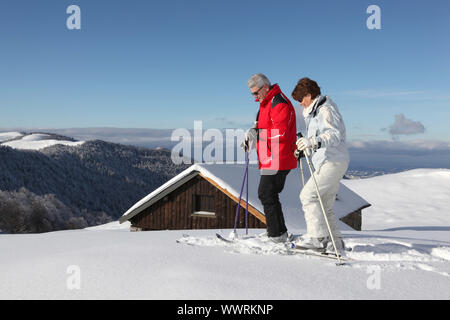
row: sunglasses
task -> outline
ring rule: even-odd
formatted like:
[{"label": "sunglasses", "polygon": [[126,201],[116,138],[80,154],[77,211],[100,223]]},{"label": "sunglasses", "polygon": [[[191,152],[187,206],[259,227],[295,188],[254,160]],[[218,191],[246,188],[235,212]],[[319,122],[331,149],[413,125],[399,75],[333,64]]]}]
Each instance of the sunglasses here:
[{"label": "sunglasses", "polygon": [[250,93],[254,96],[257,96],[259,93],[263,88],[262,86],[261,89],[260,87],[257,91]]}]

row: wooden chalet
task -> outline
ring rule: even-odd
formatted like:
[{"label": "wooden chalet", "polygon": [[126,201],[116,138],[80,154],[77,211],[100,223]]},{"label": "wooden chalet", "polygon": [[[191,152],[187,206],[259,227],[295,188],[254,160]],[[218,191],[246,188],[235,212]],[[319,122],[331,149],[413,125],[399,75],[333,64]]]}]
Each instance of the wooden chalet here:
[{"label": "wooden chalet", "polygon": [[[243,165],[233,164],[195,164],[172,179],[139,201],[132,207],[119,219],[120,223],[131,221],[131,231],[198,229],[232,229],[234,225],[239,194],[245,169]],[[301,184],[298,170],[293,170],[288,176],[285,187],[280,197],[288,229],[305,229],[305,224],[299,196],[301,189]],[[334,209],[336,215],[347,227],[356,230],[361,230],[362,210],[369,205],[366,201],[341,184],[340,189]],[[260,175],[258,169],[254,166],[249,167],[248,228],[265,228],[265,218],[262,206],[257,196],[257,190]],[[238,228],[245,228],[245,214],[246,200],[244,192],[239,215]]]}]

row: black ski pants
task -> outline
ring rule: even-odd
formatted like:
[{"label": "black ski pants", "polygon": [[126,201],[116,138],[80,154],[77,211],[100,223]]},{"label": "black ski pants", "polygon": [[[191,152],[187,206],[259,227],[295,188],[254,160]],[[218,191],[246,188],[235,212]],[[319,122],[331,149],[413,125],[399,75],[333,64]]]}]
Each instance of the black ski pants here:
[{"label": "black ski pants", "polygon": [[290,170],[280,170],[273,174],[268,175],[264,174],[261,177],[258,189],[258,196],[263,206],[266,219],[267,232],[269,237],[278,237],[287,231],[280,201],[279,200],[279,194],[283,190],[287,176]]}]

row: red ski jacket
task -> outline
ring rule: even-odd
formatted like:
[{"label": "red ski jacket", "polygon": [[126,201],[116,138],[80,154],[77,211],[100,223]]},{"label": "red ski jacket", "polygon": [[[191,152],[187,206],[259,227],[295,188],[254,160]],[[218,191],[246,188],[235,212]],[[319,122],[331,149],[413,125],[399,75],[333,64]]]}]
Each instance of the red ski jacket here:
[{"label": "red ski jacket", "polygon": [[296,117],[294,107],[287,97],[282,93],[278,85],[274,84],[264,99],[260,104],[260,108],[258,116],[257,125],[258,133],[257,150],[259,165],[259,169],[280,170],[288,170],[297,168],[297,160],[293,153],[295,149],[296,135]]}]

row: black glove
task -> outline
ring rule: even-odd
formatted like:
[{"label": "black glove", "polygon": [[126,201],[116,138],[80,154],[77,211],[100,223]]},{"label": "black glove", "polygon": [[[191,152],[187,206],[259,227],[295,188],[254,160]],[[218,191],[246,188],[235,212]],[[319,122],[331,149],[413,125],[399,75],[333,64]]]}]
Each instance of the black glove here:
[{"label": "black glove", "polygon": [[301,159],[301,158],[305,157],[304,152],[300,150],[296,149],[294,152],[294,155],[297,160]]}]

